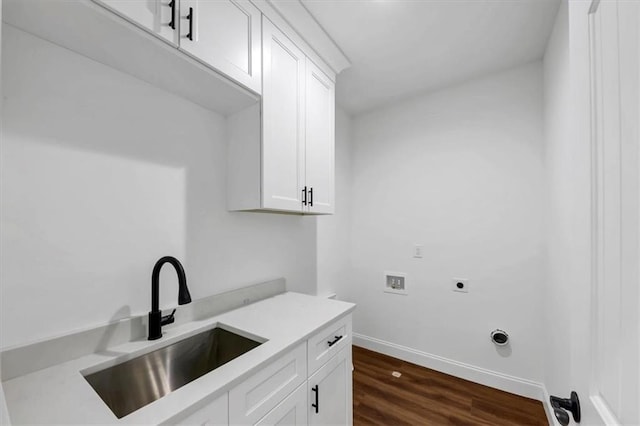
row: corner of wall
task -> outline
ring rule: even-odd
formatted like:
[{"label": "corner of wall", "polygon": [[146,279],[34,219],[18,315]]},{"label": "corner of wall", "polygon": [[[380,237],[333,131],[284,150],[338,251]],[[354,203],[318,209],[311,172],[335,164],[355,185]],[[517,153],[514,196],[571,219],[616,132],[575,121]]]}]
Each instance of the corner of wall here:
[{"label": "corner of wall", "polygon": [[[545,330],[553,329],[555,324],[571,321],[561,301],[568,295],[564,277],[570,274],[566,252],[567,242],[561,231],[565,228],[569,219],[566,210],[568,190],[566,183],[570,178],[568,174],[566,145],[571,137],[570,122],[570,82],[568,1],[562,0],[558,10],[553,28],[546,47],[543,59],[544,154],[546,189],[546,209],[545,213],[546,245],[546,263],[544,283],[544,303],[543,318]],[[564,362],[560,357],[569,352],[568,336],[563,336],[559,333],[545,333],[543,382],[551,390],[556,389],[563,383],[569,381],[566,370],[553,367]],[[544,402],[548,402],[548,394]]]},{"label": "corner of wall", "polygon": [[349,283],[351,264],[350,260],[351,194],[352,119],[341,107],[336,107],[335,130],[335,214],[326,216],[317,216],[316,221],[316,245],[317,288],[316,294],[321,296],[336,294],[338,298],[343,298],[345,286]]}]

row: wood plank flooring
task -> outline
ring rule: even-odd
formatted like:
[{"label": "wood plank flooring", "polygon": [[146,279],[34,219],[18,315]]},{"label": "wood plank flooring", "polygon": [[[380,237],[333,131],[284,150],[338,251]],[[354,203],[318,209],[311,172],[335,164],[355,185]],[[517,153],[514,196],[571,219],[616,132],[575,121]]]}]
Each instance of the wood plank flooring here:
[{"label": "wood plank flooring", "polygon": [[[397,426],[407,425],[548,425],[544,409],[541,402],[511,394],[438,372],[355,346],[353,346],[354,373],[353,378],[354,408],[354,426],[375,425]],[[393,370],[403,374],[398,378],[392,376]]]}]

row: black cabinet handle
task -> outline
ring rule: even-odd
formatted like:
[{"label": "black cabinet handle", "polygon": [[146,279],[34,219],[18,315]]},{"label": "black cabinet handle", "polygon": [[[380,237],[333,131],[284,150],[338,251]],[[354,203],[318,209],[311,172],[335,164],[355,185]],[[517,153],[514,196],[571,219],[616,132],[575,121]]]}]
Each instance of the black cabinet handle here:
[{"label": "black cabinet handle", "polygon": [[193,13],[193,7],[189,7],[189,13],[186,17],[186,18],[189,22],[189,31],[187,35],[186,36],[189,40],[193,41],[193,22],[194,18]]},{"label": "black cabinet handle", "polygon": [[315,404],[311,404],[313,405],[311,406],[315,408],[315,413],[319,413],[319,389],[318,385],[315,385],[312,389],[312,390],[315,394]]},{"label": "black cabinet handle", "polygon": [[307,204],[307,188],[306,185],[302,191],[303,195],[302,202],[302,203],[305,207]]},{"label": "black cabinet handle", "polygon": [[309,206],[313,206],[313,189],[312,186],[309,190]]},{"label": "black cabinet handle", "polygon": [[170,28],[173,28],[171,29],[175,30],[175,24],[176,0],[172,0],[168,5],[171,9],[171,20],[169,24]]},{"label": "black cabinet handle", "polygon": [[329,347],[333,346],[335,344],[344,337],[342,335],[340,336],[333,336],[336,338],[332,341],[328,341],[327,343]]}]

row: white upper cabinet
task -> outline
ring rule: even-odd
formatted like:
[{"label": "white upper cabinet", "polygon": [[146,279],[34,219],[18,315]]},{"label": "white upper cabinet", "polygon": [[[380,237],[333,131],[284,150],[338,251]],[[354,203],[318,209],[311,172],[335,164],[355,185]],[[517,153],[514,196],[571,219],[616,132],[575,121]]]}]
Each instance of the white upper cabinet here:
[{"label": "white upper cabinet", "polygon": [[335,83],[311,59],[268,19],[263,16],[262,29],[262,45],[263,88],[261,105],[246,109],[228,118],[229,137],[228,156],[228,209],[233,210],[265,210],[291,212],[305,214],[332,214],[334,210]]},{"label": "white upper cabinet", "polygon": [[136,24],[150,31],[176,45],[179,43],[178,32],[178,14],[179,0],[95,0],[111,9]]},{"label": "white upper cabinet", "polygon": [[261,12],[248,0],[93,0],[104,5],[130,21],[178,47],[192,57],[209,66],[256,93],[261,94]]},{"label": "white upper cabinet", "polygon": [[263,52],[262,145],[262,208],[268,209],[294,211],[300,212],[302,208],[305,171],[305,146],[304,141],[305,131],[304,104],[305,90],[305,68],[306,56],[283,34],[266,17],[263,21]]},{"label": "white upper cabinet", "polygon": [[250,89],[261,94],[261,12],[247,0],[180,0],[180,35],[180,48],[202,61],[210,65]]},{"label": "white upper cabinet", "polygon": [[[228,115],[228,209],[234,211],[278,211],[305,214],[333,214],[335,207],[335,75],[304,40],[264,2],[253,3],[249,0],[94,0],[176,47],[186,55],[175,55],[194,62],[194,69],[201,65],[205,72],[208,67],[229,78],[249,90],[237,89],[249,96],[261,95],[260,101],[241,109],[233,107]],[[181,93],[187,92],[202,105],[208,105],[211,99],[224,98],[224,93],[210,91],[201,96],[199,85],[167,66],[161,70],[156,66],[154,71],[147,72],[154,82],[161,80],[163,84]]]},{"label": "white upper cabinet", "polygon": [[335,135],[335,85],[312,61],[307,58],[306,63],[306,116],[305,133],[306,169],[305,182],[307,189],[307,208],[309,212],[330,214],[334,212],[334,157]]}]

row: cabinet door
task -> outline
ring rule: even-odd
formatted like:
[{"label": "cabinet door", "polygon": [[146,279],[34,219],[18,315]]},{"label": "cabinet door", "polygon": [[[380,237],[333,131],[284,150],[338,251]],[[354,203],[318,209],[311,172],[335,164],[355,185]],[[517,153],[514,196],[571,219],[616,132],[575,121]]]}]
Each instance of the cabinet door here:
[{"label": "cabinet door", "polygon": [[229,422],[234,425],[253,425],[274,408],[299,386],[305,382],[306,376],[306,344],[303,343],[290,352],[284,355],[238,385],[229,392]]},{"label": "cabinet door", "polygon": [[[143,28],[148,30],[164,39],[178,45],[177,5],[179,0],[175,0],[176,3],[170,4],[170,0],[93,0],[106,6],[125,18]],[[172,20],[172,13],[175,19]],[[170,25],[173,21],[173,27]]]},{"label": "cabinet door", "polygon": [[292,393],[281,403],[258,422],[255,426],[263,426],[280,425],[284,426],[303,425],[307,425],[307,391],[305,382]]},{"label": "cabinet door", "polygon": [[302,212],[302,195],[305,174],[304,165],[305,154],[304,149],[304,101],[305,55],[280,31],[267,19],[263,17],[263,93],[262,102],[263,124],[262,157],[262,207],[268,209],[295,211]]},{"label": "cabinet door", "polygon": [[308,381],[308,407],[309,411],[308,420],[308,425],[352,425],[352,385],[351,362],[351,346],[340,351],[313,375]]},{"label": "cabinet door", "polygon": [[180,0],[181,29],[180,48],[232,78],[241,84],[256,92],[261,94],[261,12],[248,0]]},{"label": "cabinet door", "polygon": [[307,58],[306,63],[306,125],[305,130],[306,136],[305,140],[306,158],[306,183],[309,193],[308,211],[314,213],[334,213],[334,172],[335,118],[335,85],[316,65]]},{"label": "cabinet door", "polygon": [[169,423],[172,424],[205,426],[229,425],[228,406],[228,394],[225,393],[206,405],[206,406],[190,414]]}]

